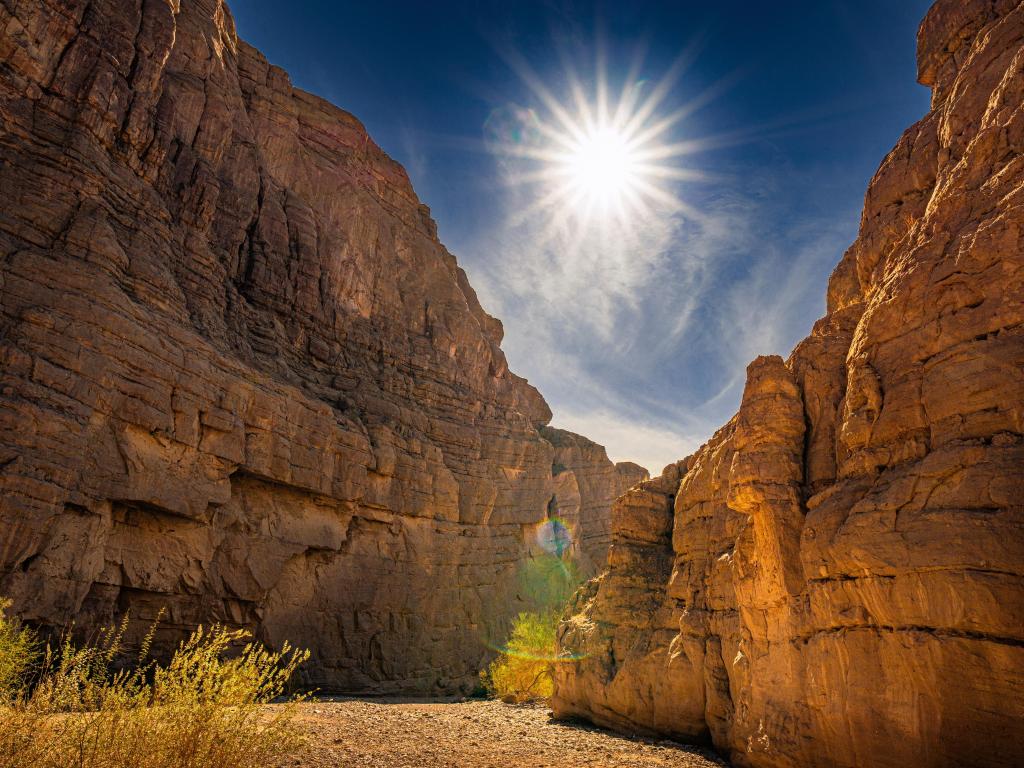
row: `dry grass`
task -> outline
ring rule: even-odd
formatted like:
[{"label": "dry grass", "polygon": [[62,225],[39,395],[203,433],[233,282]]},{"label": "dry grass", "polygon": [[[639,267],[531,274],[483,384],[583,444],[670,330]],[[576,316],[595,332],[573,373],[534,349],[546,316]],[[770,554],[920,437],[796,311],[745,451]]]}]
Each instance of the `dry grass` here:
[{"label": "dry grass", "polygon": [[165,666],[146,660],[153,629],[133,665],[125,668],[122,639],[127,622],[102,632],[93,642],[78,648],[67,639],[56,649],[42,650],[31,632],[0,612],[0,747],[0,768],[261,768],[300,747],[302,739],[299,728],[293,723],[297,698],[267,714],[263,705],[283,694],[290,677],[309,654],[286,646],[278,653],[249,642],[247,632],[216,626],[205,630],[201,627],[182,643]]}]

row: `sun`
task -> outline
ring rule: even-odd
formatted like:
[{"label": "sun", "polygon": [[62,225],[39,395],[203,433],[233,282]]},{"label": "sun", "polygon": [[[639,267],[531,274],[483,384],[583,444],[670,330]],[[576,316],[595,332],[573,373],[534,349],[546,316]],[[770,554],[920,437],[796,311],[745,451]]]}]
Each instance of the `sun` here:
[{"label": "sun", "polygon": [[510,56],[506,59],[536,98],[532,107],[511,107],[493,112],[485,127],[493,148],[506,162],[506,179],[513,185],[533,188],[532,201],[519,213],[522,220],[544,212],[551,220],[551,230],[572,225],[581,237],[596,227],[643,227],[652,215],[700,215],[681,200],[680,183],[704,179],[699,171],[679,166],[679,158],[704,149],[703,140],[679,140],[680,122],[708,99],[706,93],[666,113],[664,108],[670,99],[683,67],[674,65],[656,84],[639,77],[637,65],[627,71],[616,94],[611,91],[607,69],[600,64],[594,74],[592,88],[586,89],[575,72],[566,72],[567,92],[556,94],[546,79],[540,78],[522,58]]},{"label": "sun", "polygon": [[631,194],[641,174],[640,162],[629,141],[615,126],[603,125],[590,130],[569,148],[562,159],[553,162],[565,175],[566,184],[573,188],[575,195],[585,199],[589,204],[607,206],[617,203],[623,196]]}]

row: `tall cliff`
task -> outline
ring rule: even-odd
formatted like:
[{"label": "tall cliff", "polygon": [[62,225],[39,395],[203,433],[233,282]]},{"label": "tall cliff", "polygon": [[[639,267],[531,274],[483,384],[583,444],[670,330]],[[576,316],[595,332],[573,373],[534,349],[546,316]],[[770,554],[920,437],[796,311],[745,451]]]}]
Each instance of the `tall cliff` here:
[{"label": "tall cliff", "polygon": [[[0,4],[0,586],[24,618],[43,627],[95,627],[128,610],[134,632],[167,608],[157,640],[166,646],[201,621],[247,626],[270,643],[288,639],[313,650],[306,682],[330,689],[427,692],[466,689],[519,602],[515,581],[555,495],[554,448],[538,433],[551,414],[541,395],[506,368],[500,322],[486,314],[400,166],[381,152],[354,117],[291,85],[286,74],[237,37],[228,8],[217,0],[16,0]],[[604,505],[585,500],[586,515],[607,516],[612,493],[604,492]]]},{"label": "tall cliff", "polygon": [[767,356],[751,363],[739,413],[700,450],[619,499],[614,508],[609,573],[585,586],[560,630],[561,647],[584,661],[558,666],[554,707],[559,716],[580,716],[622,729],[709,740],[741,766],[1020,766],[1024,762],[1024,303],[1024,5],[1017,0],[939,0],[922,21],[918,44],[919,81],[933,89],[932,110],[906,132],[879,168],[868,189],[859,235],[830,278],[826,315],[787,360]]}]

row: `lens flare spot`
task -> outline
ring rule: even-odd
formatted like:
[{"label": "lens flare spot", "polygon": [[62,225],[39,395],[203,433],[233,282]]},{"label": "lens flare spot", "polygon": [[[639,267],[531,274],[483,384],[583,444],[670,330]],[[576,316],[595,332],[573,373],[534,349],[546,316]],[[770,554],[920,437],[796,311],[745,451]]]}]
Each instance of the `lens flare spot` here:
[{"label": "lens flare spot", "polygon": [[540,146],[541,140],[540,122],[535,110],[508,105],[492,110],[484,124],[484,135],[491,147],[513,147],[524,148]]},{"label": "lens flare spot", "polygon": [[513,658],[529,661],[534,661],[554,663],[573,663],[589,658],[587,653],[570,653],[564,651],[560,654],[539,654],[521,650],[514,647],[509,644],[496,644],[485,641],[484,646],[497,653]]},{"label": "lens flare spot", "polygon": [[538,546],[546,552],[559,558],[569,551],[572,544],[572,532],[568,525],[559,518],[553,517],[547,520],[538,528],[536,536]]}]

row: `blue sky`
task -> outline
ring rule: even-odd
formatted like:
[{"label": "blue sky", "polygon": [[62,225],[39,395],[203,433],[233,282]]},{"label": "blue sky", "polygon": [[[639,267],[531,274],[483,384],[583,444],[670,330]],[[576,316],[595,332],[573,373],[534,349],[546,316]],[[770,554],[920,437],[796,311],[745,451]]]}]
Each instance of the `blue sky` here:
[{"label": "blue sky", "polygon": [[[929,92],[915,82],[915,34],[929,0],[623,3],[545,2],[279,2],[275,0],[235,0],[231,3],[240,35],[289,72],[294,83],[357,115],[378,144],[407,168],[420,198],[432,209],[442,241],[459,258],[486,309],[504,322],[509,365],[541,389],[554,411],[553,424],[582,433],[606,445],[613,460],[636,460],[655,471],[692,451],[733,414],[742,392],[744,367],[756,354],[787,354],[823,313],[827,276],[855,236],[866,184],[902,131],[927,111]],[[626,226],[590,220],[550,236],[556,210],[537,208],[545,183],[515,183],[525,170],[499,140],[528,109],[549,125],[551,111],[530,83],[526,69],[572,114],[571,73],[592,98],[598,72],[604,72],[615,93],[628,84],[647,96],[662,82],[668,86],[651,120],[687,107],[686,114],[658,139],[665,144],[685,144],[696,151],[665,162],[701,178],[660,182],[681,207],[653,206]]]}]

